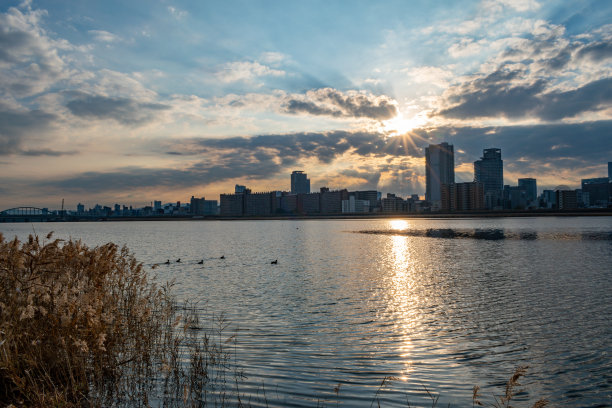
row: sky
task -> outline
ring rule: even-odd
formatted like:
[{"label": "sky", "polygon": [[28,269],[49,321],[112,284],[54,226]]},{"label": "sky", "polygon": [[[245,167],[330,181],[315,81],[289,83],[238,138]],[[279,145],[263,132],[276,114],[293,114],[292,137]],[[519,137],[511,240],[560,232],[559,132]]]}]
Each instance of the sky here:
[{"label": "sky", "polygon": [[612,160],[612,4],[609,0],[559,1],[516,0],[434,1],[405,0],[358,1],[163,1],[147,0],[113,1],[2,1],[0,7],[0,210],[18,206],[60,208],[62,198],[70,210],[80,202],[89,208],[97,204],[147,205],[154,201],[188,201],[191,196],[215,199],[242,183],[255,191],[290,190],[290,171],[303,170],[309,175],[313,191],[323,187],[425,195],[424,146],[447,141],[454,145],[457,182],[473,181],[473,164],[487,147],[502,148],[505,184],[516,185],[518,177],[536,177],[540,190],[563,184],[578,189],[582,178],[607,176],[607,162]]}]

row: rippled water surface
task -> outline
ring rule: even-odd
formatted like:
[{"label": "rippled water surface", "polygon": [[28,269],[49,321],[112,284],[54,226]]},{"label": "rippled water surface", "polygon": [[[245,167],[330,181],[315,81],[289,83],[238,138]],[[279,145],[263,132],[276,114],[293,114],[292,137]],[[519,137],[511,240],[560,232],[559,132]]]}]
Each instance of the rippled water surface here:
[{"label": "rippled water surface", "polygon": [[[25,237],[34,230],[41,236],[52,230],[60,238],[77,238],[92,246],[110,241],[128,245],[147,267],[170,259],[172,263],[153,270],[162,279],[176,279],[176,293],[183,299],[198,300],[208,316],[224,313],[238,337],[235,356],[248,378],[241,391],[264,397],[268,406],[369,406],[376,397],[383,406],[432,405],[425,389],[440,396],[439,406],[471,406],[472,386],[479,385],[486,400],[503,393],[503,385],[517,365],[530,365],[520,399],[532,401],[544,396],[558,407],[612,406],[612,217],[546,217],[485,219],[216,221],[0,224],[0,231],[8,238]],[[381,386],[382,380],[390,376],[398,378]]]}]

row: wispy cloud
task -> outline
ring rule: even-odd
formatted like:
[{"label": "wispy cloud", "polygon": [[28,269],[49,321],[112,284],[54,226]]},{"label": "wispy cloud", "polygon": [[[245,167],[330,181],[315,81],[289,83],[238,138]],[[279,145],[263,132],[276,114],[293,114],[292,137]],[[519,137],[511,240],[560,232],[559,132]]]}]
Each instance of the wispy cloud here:
[{"label": "wispy cloud", "polygon": [[89,32],[97,41],[109,43],[116,42],[120,41],[120,38],[116,35],[110,32],[102,30],[90,30]]},{"label": "wispy cloud", "polygon": [[221,81],[225,83],[237,82],[240,81],[249,82],[261,77],[272,76],[278,77],[286,75],[285,71],[271,68],[256,61],[238,61],[234,62],[231,62],[224,65],[221,70],[216,73],[216,77]]}]

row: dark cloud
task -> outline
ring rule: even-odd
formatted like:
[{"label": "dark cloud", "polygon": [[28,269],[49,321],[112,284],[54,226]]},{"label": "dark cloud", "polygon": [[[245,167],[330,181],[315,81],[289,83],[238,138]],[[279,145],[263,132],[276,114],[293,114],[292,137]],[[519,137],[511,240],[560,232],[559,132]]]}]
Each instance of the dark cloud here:
[{"label": "dark cloud", "polygon": [[55,116],[40,110],[21,111],[17,111],[4,107],[0,103],[0,155],[18,153],[26,140],[34,138],[36,134],[47,129],[51,122],[55,120]]},{"label": "dark cloud", "polygon": [[[519,171],[540,168],[541,163],[546,163],[552,173],[560,169],[570,169],[580,173],[586,168],[605,164],[612,159],[612,121],[587,122],[589,123],[523,126],[489,127],[456,127],[438,128],[433,131],[417,130],[416,132],[421,138],[441,141],[440,135],[444,135],[442,140],[455,144],[455,151],[461,149],[467,153],[463,155],[455,154],[456,164],[461,164],[462,160],[469,163],[477,159],[485,148],[496,147],[501,148],[505,166],[513,165]],[[531,168],[532,164],[539,166]]]},{"label": "dark cloud", "polygon": [[49,149],[29,149],[27,150],[23,150],[19,152],[21,155],[28,156],[54,156],[75,155],[80,152],[74,150],[68,151],[60,151]]},{"label": "dark cloud", "polygon": [[[606,78],[595,81],[570,91],[555,91],[546,93],[547,81],[540,79],[528,84],[516,84],[511,81],[490,78],[504,76],[496,72],[481,79],[474,80],[461,86],[456,93],[448,98],[448,102],[454,106],[441,110],[438,114],[446,117],[463,119],[501,116],[508,118],[535,117],[546,120],[556,120],[573,117],[585,112],[596,111],[609,107],[612,102],[612,78]],[[514,71],[506,74],[507,78],[515,78],[527,74],[522,71]]]},{"label": "dark cloud", "polygon": [[396,116],[398,112],[395,102],[391,99],[385,96],[375,96],[370,94],[358,93],[354,92],[344,93],[332,88],[323,88],[307,92],[304,96],[291,96],[285,102],[283,107],[287,113],[296,114],[301,113],[305,113],[313,115],[323,115],[337,117],[360,118],[367,118],[379,120],[385,120]]},{"label": "dark cloud", "polygon": [[[271,152],[286,163],[293,163],[301,158],[312,157],[317,157],[320,162],[329,163],[341,155],[349,151],[353,151],[358,155],[366,157],[382,157],[389,155],[415,156],[420,154],[419,150],[414,148],[409,142],[401,137],[390,137],[378,132],[365,132],[332,131],[333,132],[309,133],[297,133],[278,135],[263,135],[252,137],[236,137],[220,139],[200,139],[193,140],[184,147],[189,151],[207,153],[221,150],[238,155],[249,155],[260,150]],[[174,150],[178,150],[179,146],[173,146]]]},{"label": "dark cloud", "polygon": [[31,47],[35,44],[35,37],[31,34],[24,31],[4,30],[0,30],[0,61],[8,63],[14,63],[19,62],[21,53],[24,48]]},{"label": "dark cloud", "polygon": [[169,106],[157,103],[143,103],[132,99],[108,97],[95,95],[82,95],[77,98],[70,101],[65,106],[76,116],[93,119],[112,119],[120,123],[128,125],[140,125],[154,119],[156,114],[160,111],[169,109]]},{"label": "dark cloud", "polygon": [[612,42],[608,41],[602,41],[589,44],[582,48],[578,53],[578,57],[585,57],[598,62],[612,57]]}]

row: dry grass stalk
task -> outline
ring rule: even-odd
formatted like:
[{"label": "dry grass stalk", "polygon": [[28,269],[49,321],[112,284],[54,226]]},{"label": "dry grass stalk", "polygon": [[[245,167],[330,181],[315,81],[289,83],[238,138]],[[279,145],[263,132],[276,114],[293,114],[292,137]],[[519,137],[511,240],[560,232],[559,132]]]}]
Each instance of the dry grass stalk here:
[{"label": "dry grass stalk", "polygon": [[[170,293],[170,285],[159,287],[149,282],[142,266],[127,249],[110,244],[90,249],[79,241],[53,240],[45,243],[33,236],[23,243],[16,239],[7,242],[0,233],[0,401],[19,406],[148,406],[154,401],[163,402],[164,406],[204,406],[208,404],[220,406],[235,397],[233,384],[241,378],[239,373],[230,367],[229,352],[221,345],[213,344],[207,334],[196,336],[197,314],[195,307],[184,311],[184,319]],[[219,325],[215,334],[222,338],[225,325]]]}]

